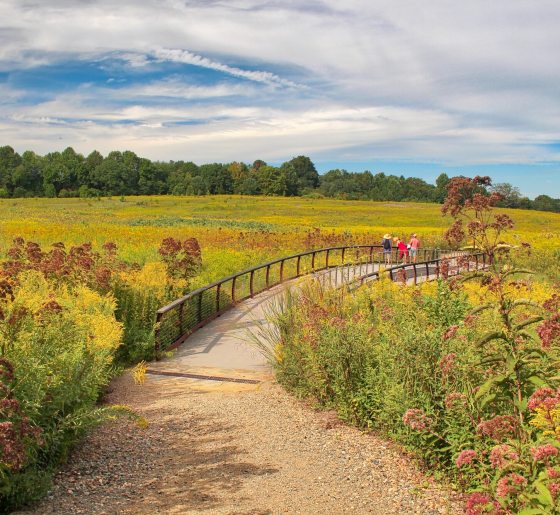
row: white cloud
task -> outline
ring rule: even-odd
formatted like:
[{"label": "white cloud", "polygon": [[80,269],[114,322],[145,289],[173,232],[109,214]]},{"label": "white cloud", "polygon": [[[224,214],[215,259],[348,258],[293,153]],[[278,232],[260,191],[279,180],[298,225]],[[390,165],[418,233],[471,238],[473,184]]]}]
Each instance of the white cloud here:
[{"label": "white cloud", "polygon": [[[456,2],[437,0],[421,3],[410,0],[277,1],[243,0],[88,1],[52,0],[48,2],[4,0],[0,4],[0,15],[5,29],[0,30],[0,70],[24,69],[71,58],[91,62],[119,57],[136,73],[167,63],[187,64],[218,72],[219,81],[200,85],[178,75],[150,79],[147,83],[112,88],[120,78],[103,86],[82,87],[39,104],[23,103],[17,86],[4,87],[12,96],[3,95],[0,128],[3,137],[22,149],[32,142],[47,151],[54,140],[72,144],[83,151],[127,147],[149,157],[178,159],[196,156],[200,161],[255,158],[282,159],[301,153],[365,161],[372,158],[438,160],[456,164],[477,162],[508,163],[558,159],[558,154],[541,143],[560,141],[560,106],[557,93],[560,80],[557,51],[560,46],[560,5],[557,0],[507,0]],[[51,120],[68,121],[67,128]],[[189,121],[200,125],[177,125]]]}]

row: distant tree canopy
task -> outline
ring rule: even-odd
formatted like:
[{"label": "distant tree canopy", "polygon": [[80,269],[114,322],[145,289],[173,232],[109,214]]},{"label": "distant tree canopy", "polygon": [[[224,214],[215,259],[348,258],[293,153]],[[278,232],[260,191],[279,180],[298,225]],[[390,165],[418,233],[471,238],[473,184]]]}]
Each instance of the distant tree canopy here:
[{"label": "distant tree canopy", "polygon": [[[95,150],[86,157],[69,147],[62,152],[52,152],[42,157],[29,150],[20,155],[10,146],[2,146],[0,150],[0,198],[29,197],[87,197],[121,195],[201,195],[224,194],[292,196],[308,195],[357,200],[443,202],[450,177],[443,172],[436,180],[435,186],[417,178],[373,173],[369,171],[357,172],[335,169],[320,176],[309,156],[298,156],[275,167],[258,158],[251,165],[240,162],[202,164],[180,161],[159,162],[140,157],[130,151],[112,151],[105,157]],[[517,188],[508,183],[500,183],[492,186],[488,191],[501,193],[503,207],[533,209],[560,212],[560,200],[541,194],[534,201],[522,196]]]}]

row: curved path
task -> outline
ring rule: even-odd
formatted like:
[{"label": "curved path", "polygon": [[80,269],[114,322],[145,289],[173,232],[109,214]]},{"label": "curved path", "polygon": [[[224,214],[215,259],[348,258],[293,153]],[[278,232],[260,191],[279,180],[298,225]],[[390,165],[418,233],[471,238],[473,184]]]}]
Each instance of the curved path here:
[{"label": "curved path", "polygon": [[[306,276],[278,285],[235,306],[191,335],[181,346],[168,357],[150,365],[149,375],[170,377],[173,373],[178,377],[194,379],[198,376],[217,378],[243,379],[257,381],[269,379],[271,374],[270,367],[262,353],[250,342],[251,338],[250,333],[267,325],[266,314],[284,292],[288,289],[296,288],[310,277]],[[378,264],[361,264],[363,265],[339,267],[317,273],[313,277],[326,285],[339,286],[350,283],[354,278],[379,270]]]},{"label": "curved path", "polygon": [[[245,341],[247,330],[266,322],[263,312],[286,287],[298,287],[298,281],[267,291],[237,306],[195,333],[171,357],[150,365],[152,371],[144,385],[135,385],[129,373],[119,377],[112,384],[105,402],[129,405],[150,422],[148,428],[142,429],[130,421],[121,419],[105,425],[92,433],[73,455],[69,464],[58,473],[52,490],[46,499],[27,513],[46,514],[150,514],[154,513],[247,515],[270,514],[435,514],[462,513],[461,502],[457,495],[426,478],[399,447],[373,435],[341,424],[334,413],[318,412],[297,400],[273,382],[265,359]],[[339,285],[358,273],[349,269],[343,272],[332,270],[320,275],[321,280]],[[189,375],[226,377],[228,381],[187,377]]]},{"label": "curved path", "polygon": [[[278,285],[238,304],[188,337],[186,341],[168,357],[150,365],[149,372],[151,376],[182,377],[187,379],[210,380],[233,380],[260,381],[269,379],[271,372],[265,357],[251,342],[252,338],[250,334],[267,325],[266,314],[284,292],[288,289],[298,288],[302,281],[308,280],[310,276],[305,276]],[[334,268],[316,273],[311,277],[330,287],[353,284],[353,280],[379,271],[379,264],[358,264]],[[430,275],[417,276],[418,283],[436,275],[435,265],[427,269]],[[413,283],[412,271],[408,271],[408,282]]]}]

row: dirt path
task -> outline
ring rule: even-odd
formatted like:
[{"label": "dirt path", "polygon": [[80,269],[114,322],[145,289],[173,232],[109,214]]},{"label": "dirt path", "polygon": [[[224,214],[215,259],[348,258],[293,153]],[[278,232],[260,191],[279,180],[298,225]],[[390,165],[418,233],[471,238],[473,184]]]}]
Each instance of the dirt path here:
[{"label": "dirt path", "polygon": [[38,507],[26,513],[56,514],[93,513],[135,513],[296,514],[387,513],[462,513],[461,504],[451,493],[433,485],[390,443],[341,424],[330,414],[316,412],[296,400],[272,382],[255,385],[150,377],[143,386],[134,385],[130,377],[126,375],[114,381],[107,402],[131,405],[151,422],[147,430],[121,419],[95,431],[72,456],[71,463],[58,474],[51,494]]}]

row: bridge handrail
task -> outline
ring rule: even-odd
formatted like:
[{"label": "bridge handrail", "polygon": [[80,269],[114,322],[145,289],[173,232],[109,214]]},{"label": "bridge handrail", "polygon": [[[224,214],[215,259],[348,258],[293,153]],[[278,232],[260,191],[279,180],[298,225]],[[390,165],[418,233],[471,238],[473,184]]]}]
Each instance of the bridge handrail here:
[{"label": "bridge handrail", "polygon": [[425,268],[426,272],[425,277],[430,277],[429,265],[436,265],[435,272],[436,279],[442,277],[446,278],[454,273],[460,273],[462,266],[460,262],[455,270],[442,270],[439,265],[443,262],[459,259],[463,257],[468,257],[464,264],[465,271],[470,272],[470,261],[474,259],[475,263],[475,270],[479,270],[481,265],[484,269],[489,263],[487,256],[484,252],[473,253],[468,251],[453,251],[451,255],[447,255],[431,260],[414,263],[405,263],[387,268],[383,270],[373,271],[359,276],[353,280],[362,284],[370,278],[374,277],[378,279],[382,273],[386,273],[392,281],[399,280],[399,271],[403,271],[412,270],[413,274],[411,278],[404,274],[405,280],[412,279],[417,285],[417,279],[425,274],[418,274],[418,268]]},{"label": "bridge handrail", "polygon": [[[350,245],[324,248],[306,251],[272,260],[236,273],[188,293],[157,310],[155,330],[155,345],[156,357],[160,356],[162,350],[176,347],[195,331],[238,303],[288,280],[294,279],[303,275],[357,262],[366,263],[381,263],[383,259],[383,249],[381,245]],[[439,258],[440,254],[454,251],[427,248],[419,250],[424,262],[429,258]],[[392,252],[393,259],[397,257],[398,249],[394,248]]]},{"label": "bridge handrail", "polygon": [[331,247],[302,252],[263,263],[236,273],[194,290],[157,310],[157,313],[164,313],[175,307],[186,300],[203,292],[233,279],[282,262],[299,257],[316,254],[325,251],[333,251],[345,249],[368,248],[382,248],[381,244],[372,246],[368,245],[356,245],[354,246],[347,246]]}]

